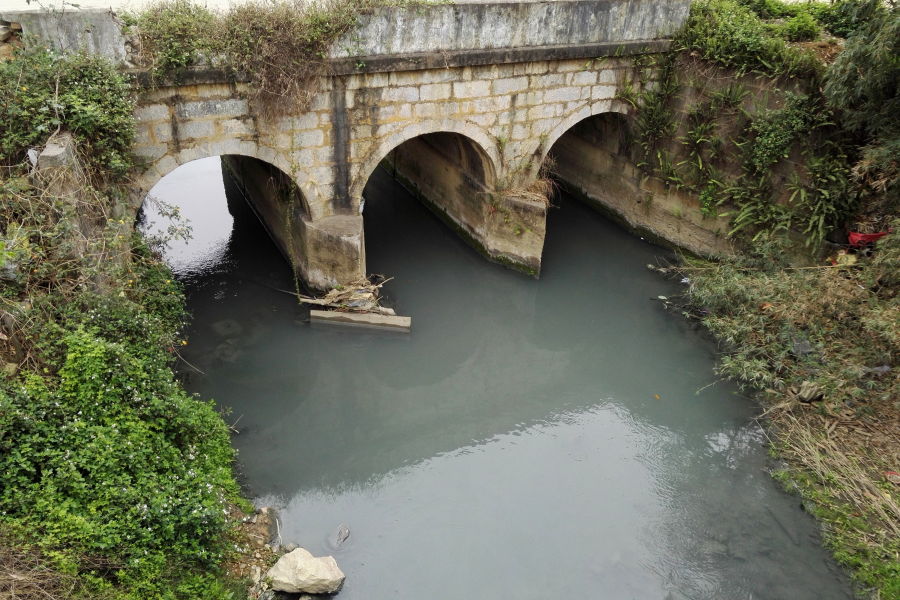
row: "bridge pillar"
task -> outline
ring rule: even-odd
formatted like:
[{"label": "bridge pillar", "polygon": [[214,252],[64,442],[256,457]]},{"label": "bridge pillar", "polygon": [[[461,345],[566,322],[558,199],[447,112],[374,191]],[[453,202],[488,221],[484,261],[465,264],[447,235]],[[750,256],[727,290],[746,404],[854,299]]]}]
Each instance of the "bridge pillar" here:
[{"label": "bridge pillar", "polygon": [[250,204],[271,236],[300,277],[314,290],[327,290],[365,275],[365,252],[362,217],[358,215],[333,215],[313,221],[309,218],[305,200],[297,187],[286,174],[266,162],[250,157],[235,155],[226,155],[221,158],[226,168],[242,189]]}]

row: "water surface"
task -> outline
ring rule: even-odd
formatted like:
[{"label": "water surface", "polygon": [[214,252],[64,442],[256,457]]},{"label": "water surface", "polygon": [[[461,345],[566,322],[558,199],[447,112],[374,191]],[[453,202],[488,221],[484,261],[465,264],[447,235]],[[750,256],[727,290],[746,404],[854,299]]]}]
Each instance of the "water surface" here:
[{"label": "water surface", "polygon": [[[281,505],[281,535],[318,555],[333,554],[348,577],[340,600],[429,599],[826,599],[851,597],[847,581],[823,551],[815,525],[796,499],[780,491],[766,471],[764,435],[753,419],[759,410],[727,383],[714,383],[715,346],[653,298],[678,294],[678,286],[645,268],[666,252],[629,234],[569,197],[550,212],[541,280],[530,279],[485,261],[383,171],[375,172],[365,193],[366,252],[369,270],[395,278],[385,286],[390,305],[413,320],[411,335],[383,335],[312,328],[293,297],[277,290],[294,290],[290,269],[215,158],[188,164],[162,180],[153,193],[182,207],[200,235],[172,259],[186,285],[193,318],[185,358],[204,374],[183,366],[188,389],[231,409],[240,433],[234,436],[246,482],[259,504]],[[337,549],[328,541],[341,523],[349,526],[351,537]]]}]

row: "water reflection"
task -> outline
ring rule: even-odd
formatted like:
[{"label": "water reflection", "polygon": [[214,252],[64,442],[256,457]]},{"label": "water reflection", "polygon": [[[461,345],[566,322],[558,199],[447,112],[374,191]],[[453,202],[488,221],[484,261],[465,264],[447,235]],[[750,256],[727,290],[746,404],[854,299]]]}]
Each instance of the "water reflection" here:
[{"label": "water reflection", "polygon": [[[399,313],[413,317],[413,333],[407,338],[312,329],[294,299],[276,289],[294,289],[290,271],[228,178],[224,190],[235,227],[219,264],[195,271],[175,263],[189,277],[189,306],[195,314],[186,358],[205,374],[185,370],[188,388],[233,409],[241,433],[234,438],[251,490],[264,501],[282,503],[282,536],[318,554],[333,553],[349,577],[340,598],[800,598],[847,598],[850,589],[820,548],[814,524],[764,471],[766,460],[753,406],[723,382],[710,387],[715,348],[650,298],[677,293],[677,287],[645,269],[662,251],[629,235],[577,203],[565,199],[562,209],[551,211],[541,281],[531,280],[484,261],[386,175],[377,171],[365,192],[368,269],[396,278],[386,286]],[[350,540],[336,550],[326,540],[342,522],[351,528]],[[204,163],[191,177],[220,180],[218,164]],[[169,202],[202,201],[176,195]]]}]

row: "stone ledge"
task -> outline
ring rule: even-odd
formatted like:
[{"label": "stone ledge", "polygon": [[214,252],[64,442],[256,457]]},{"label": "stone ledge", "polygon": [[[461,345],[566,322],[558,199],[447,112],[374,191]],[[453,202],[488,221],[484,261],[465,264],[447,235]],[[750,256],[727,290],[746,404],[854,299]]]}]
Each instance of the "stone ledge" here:
[{"label": "stone ledge", "polygon": [[[613,57],[666,52],[671,46],[671,40],[645,40],[619,43],[597,43],[505,49],[470,50],[340,58],[329,60],[325,73],[332,75],[367,74],[388,72],[425,70],[472,66]],[[134,69],[126,71],[134,77],[140,86],[146,88],[231,83],[246,83],[251,80],[247,73],[235,73],[226,68],[196,67],[186,69],[176,78],[168,78],[154,83],[149,69]]]}]

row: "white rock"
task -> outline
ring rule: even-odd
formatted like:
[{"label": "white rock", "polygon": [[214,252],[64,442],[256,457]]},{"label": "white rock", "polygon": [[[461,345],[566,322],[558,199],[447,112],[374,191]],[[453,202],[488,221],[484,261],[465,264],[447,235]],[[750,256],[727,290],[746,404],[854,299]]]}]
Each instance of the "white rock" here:
[{"label": "white rock", "polygon": [[332,593],[340,588],[345,578],[333,557],[329,556],[320,558],[313,557],[308,551],[302,548],[298,548],[282,556],[271,569],[267,572],[266,577],[274,590],[292,593],[311,593],[315,594]]}]

